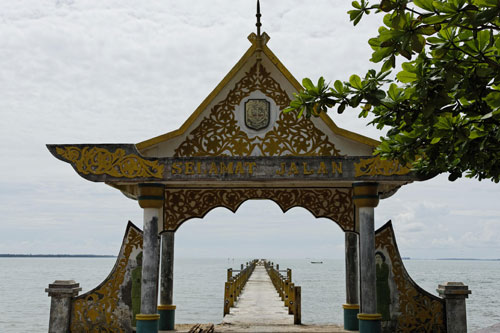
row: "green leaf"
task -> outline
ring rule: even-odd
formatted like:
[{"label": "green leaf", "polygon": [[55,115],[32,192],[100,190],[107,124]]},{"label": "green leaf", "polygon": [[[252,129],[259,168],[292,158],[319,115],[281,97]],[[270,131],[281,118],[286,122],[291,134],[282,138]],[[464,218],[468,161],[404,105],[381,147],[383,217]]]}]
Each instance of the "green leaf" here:
[{"label": "green leaf", "polygon": [[393,54],[389,59],[385,61],[381,69],[382,72],[386,72],[395,67],[395,57]]},{"label": "green leaf", "polygon": [[343,90],[343,85],[341,81],[340,80],[336,80],[334,83],[334,87],[337,92],[342,93],[344,89]]},{"label": "green leaf", "polygon": [[433,1],[433,5],[437,11],[446,13],[453,14],[457,12],[456,6],[454,9],[450,4],[444,2],[438,1]]},{"label": "green leaf", "polygon": [[402,69],[408,72],[415,73],[415,66],[410,62],[403,62],[401,65]]},{"label": "green leaf", "polygon": [[338,111],[336,111],[340,114],[342,114],[344,111],[346,107],[346,103],[341,103],[339,106]]},{"label": "green leaf", "polygon": [[386,47],[382,47],[384,48],[380,48],[374,52],[373,51],[372,58],[369,60],[372,62],[377,63],[384,59],[392,53],[392,48]]},{"label": "green leaf", "polygon": [[425,39],[423,36],[419,35],[413,35],[412,38],[412,50],[418,53],[419,53],[423,50],[425,43]]},{"label": "green leaf", "polygon": [[419,34],[427,35],[431,35],[437,32],[438,30],[436,25],[423,25],[425,26],[421,26],[415,31]]},{"label": "green leaf", "polygon": [[355,74],[353,74],[349,79],[349,84],[350,82],[351,86],[357,89],[361,89],[363,88],[361,80],[359,76]]},{"label": "green leaf", "polygon": [[397,7],[397,2],[393,2],[390,0],[382,0],[380,4],[380,9],[385,12],[388,12]]},{"label": "green leaf", "polygon": [[399,53],[406,58],[406,59],[411,60],[411,54],[408,50],[404,49],[400,49],[402,50],[399,50]]},{"label": "green leaf", "polygon": [[353,25],[356,26],[359,22],[361,19],[363,15],[363,11],[361,10],[351,10],[347,12],[350,16],[350,21],[353,21]]},{"label": "green leaf", "polygon": [[428,11],[432,12],[434,11],[433,0],[413,0],[413,3],[417,6]]},{"label": "green leaf", "polygon": [[381,43],[379,39],[380,38],[371,38],[368,40],[368,44],[373,48],[371,49],[375,49],[379,47]]},{"label": "green leaf", "polygon": [[313,83],[312,82],[309,78],[304,78],[302,81],[302,85],[303,85],[305,89],[309,90],[313,90],[315,88]]},{"label": "green leaf", "polygon": [[484,98],[485,102],[492,108],[494,109],[500,107],[500,91],[492,91]]},{"label": "green leaf", "polygon": [[500,115],[500,108],[497,109],[488,113],[482,117],[481,116],[481,120],[485,120],[497,115]]},{"label": "green leaf", "polygon": [[444,57],[448,52],[448,49],[443,47],[441,48],[436,48],[432,53],[435,58],[440,59]]},{"label": "green leaf", "polygon": [[482,30],[477,33],[477,37],[473,40],[477,43],[477,46],[478,50],[484,51],[488,46],[490,39],[490,32],[487,30]]},{"label": "green leaf", "polygon": [[491,7],[497,7],[498,5],[498,4],[497,0],[475,0],[476,4],[480,6]]},{"label": "green leaf", "polygon": [[431,144],[433,145],[437,143],[441,140],[441,137],[435,137],[431,140]]},{"label": "green leaf", "polygon": [[305,107],[301,107],[303,108],[300,108],[300,110],[297,116],[297,117],[299,120],[302,116],[305,109]]},{"label": "green leaf", "polygon": [[493,8],[495,9],[491,9],[483,11],[478,14],[476,18],[476,25],[480,25],[485,23],[490,22],[500,15],[498,13],[498,8]]},{"label": "green leaf", "polygon": [[439,117],[438,122],[437,121],[434,125],[435,128],[445,130],[449,130],[452,128],[453,124],[451,120],[451,116],[442,116],[444,117]]},{"label": "green leaf", "polygon": [[473,140],[474,139],[482,137],[488,134],[487,132],[477,130],[472,130],[469,136],[469,139]]},{"label": "green leaf", "polygon": [[409,83],[413,82],[417,80],[417,74],[406,71],[400,71],[396,76],[399,81],[403,83]]},{"label": "green leaf", "polygon": [[318,88],[320,91],[325,88],[325,83],[324,85],[325,81],[324,78],[321,76],[318,80]]},{"label": "green leaf", "polygon": [[426,24],[437,24],[442,23],[450,17],[449,15],[434,15],[432,16],[431,16],[423,18],[422,22]]},{"label": "green leaf", "polygon": [[437,37],[429,37],[426,39],[428,43],[437,44],[441,44],[445,42],[446,41],[442,39]]},{"label": "green leaf", "polygon": [[397,101],[400,89],[399,91],[399,89],[395,83],[392,83],[389,88],[388,91],[388,95],[393,101]]}]

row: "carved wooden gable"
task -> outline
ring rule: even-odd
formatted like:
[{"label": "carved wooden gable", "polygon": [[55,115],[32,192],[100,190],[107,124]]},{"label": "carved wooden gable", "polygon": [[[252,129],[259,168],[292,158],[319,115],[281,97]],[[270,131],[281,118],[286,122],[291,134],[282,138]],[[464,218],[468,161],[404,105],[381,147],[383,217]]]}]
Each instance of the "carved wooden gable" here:
[{"label": "carved wooden gable", "polygon": [[180,129],[138,144],[137,148],[146,156],[152,157],[235,156],[369,156],[377,142],[368,138],[340,129],[326,116],[309,120],[303,119],[297,120],[295,114],[285,114],[280,111],[288,106],[292,97],[301,87],[265,44],[269,38],[265,32],[260,39],[253,34],[248,37],[253,44],[243,57],[226,77]]}]

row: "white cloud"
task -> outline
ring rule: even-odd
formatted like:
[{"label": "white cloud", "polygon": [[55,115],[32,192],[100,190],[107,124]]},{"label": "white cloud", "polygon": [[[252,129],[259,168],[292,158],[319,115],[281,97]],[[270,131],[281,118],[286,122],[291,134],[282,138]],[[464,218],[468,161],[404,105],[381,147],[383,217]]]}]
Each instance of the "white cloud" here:
[{"label": "white cloud", "polygon": [[[250,45],[246,38],[255,28],[255,2],[222,0],[206,2],[112,0],[104,2],[95,0],[20,0],[3,2],[0,17],[0,153],[0,209],[1,215],[0,252],[71,252],[116,253],[128,219],[141,226],[142,213],[137,204],[109,187],[83,180],[66,164],[54,159],[43,145],[51,143],[116,142],[138,142],[178,128],[233,66]],[[407,185],[391,198],[382,201],[376,212],[378,226],[392,218],[402,252],[429,257],[443,256],[457,251],[466,256],[492,256],[491,252],[477,244],[495,247],[500,235],[498,199],[500,190],[497,184],[465,180],[449,183],[444,176],[426,182]],[[368,61],[371,51],[366,40],[376,33],[377,19],[369,17],[354,29],[348,19],[349,1],[315,1],[314,5],[298,0],[284,2],[268,0],[261,4],[263,28],[271,37],[269,46],[298,80],[304,77],[346,80],[353,73],[361,74],[373,65]],[[177,244],[185,255],[196,255],[210,247],[212,256],[224,256],[227,250],[221,239],[237,242],[244,235],[265,239],[269,243],[244,243],[249,251],[277,251],[280,255],[343,256],[343,234],[335,224],[324,220],[316,220],[306,210],[295,208],[285,214],[272,202],[247,202],[235,214],[221,210],[212,210],[202,222],[189,221],[180,229]],[[358,119],[355,112],[331,115],[339,126],[376,138],[382,133],[366,125],[366,119]],[[448,243],[449,252],[439,252],[438,244]]]}]

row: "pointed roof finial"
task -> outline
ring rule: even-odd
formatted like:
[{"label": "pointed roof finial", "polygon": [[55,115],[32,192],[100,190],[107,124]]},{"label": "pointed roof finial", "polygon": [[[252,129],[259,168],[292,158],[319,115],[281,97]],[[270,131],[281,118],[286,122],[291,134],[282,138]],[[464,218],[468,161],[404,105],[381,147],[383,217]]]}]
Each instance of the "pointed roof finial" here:
[{"label": "pointed roof finial", "polygon": [[260,28],[262,25],[260,21],[260,17],[262,16],[260,12],[260,4],[259,0],[257,0],[257,15],[256,13],[257,21],[256,25],[257,29],[257,37],[261,37]]}]

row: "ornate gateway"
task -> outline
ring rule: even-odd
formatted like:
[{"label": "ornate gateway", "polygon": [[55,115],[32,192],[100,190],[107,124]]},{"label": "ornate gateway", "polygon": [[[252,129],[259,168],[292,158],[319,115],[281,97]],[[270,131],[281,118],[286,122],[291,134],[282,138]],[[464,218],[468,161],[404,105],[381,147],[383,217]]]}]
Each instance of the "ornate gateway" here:
[{"label": "ornate gateway", "polygon": [[[72,332],[130,332],[136,326],[143,329],[148,326],[173,330],[176,306],[172,304],[173,276],[173,244],[175,232],[189,219],[202,218],[215,207],[225,207],[235,212],[243,202],[253,199],[267,199],[276,202],[284,212],[294,207],[303,207],[316,217],[326,217],[337,223],[343,231],[355,233],[360,232],[360,216],[373,220],[373,214],[356,213],[359,207],[373,209],[379,201],[393,194],[403,185],[419,179],[407,166],[391,160],[383,160],[372,154],[377,141],[340,128],[324,113],[316,118],[298,120],[295,115],[281,112],[302,87],[266,45],[270,36],[259,31],[249,36],[252,45],[236,65],[179,129],[137,144],[84,144],[48,145],[49,150],[57,158],[70,164],[79,175],[94,182],[103,182],[117,189],[144,208],[144,234],[130,224],[117,263],[110,275],[102,284],[72,301],[70,326]],[[399,332],[422,331],[445,332],[444,305],[440,300],[422,291],[411,280],[402,265],[391,228],[386,227],[377,232],[378,266],[380,305],[381,318],[372,310],[357,318],[354,310],[359,309],[358,299],[348,302],[345,314],[370,325],[380,319],[384,325]],[[158,232],[162,239],[160,305],[157,303],[158,269],[154,266],[158,261]],[[369,300],[375,288],[365,284],[362,297]],[[373,233],[361,232],[366,244],[373,239]],[[365,254],[362,260],[375,260]],[[145,265],[140,269],[143,256]]]}]

